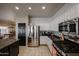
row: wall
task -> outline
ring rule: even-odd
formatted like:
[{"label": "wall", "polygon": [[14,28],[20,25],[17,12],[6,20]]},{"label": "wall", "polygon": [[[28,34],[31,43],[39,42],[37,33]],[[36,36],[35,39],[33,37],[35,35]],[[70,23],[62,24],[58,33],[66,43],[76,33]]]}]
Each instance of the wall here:
[{"label": "wall", "polygon": [[33,25],[39,25],[40,26],[40,30],[49,30],[49,25],[50,21],[49,18],[31,18],[31,21]]},{"label": "wall", "polygon": [[50,30],[58,31],[58,24],[65,21],[69,20],[73,18],[78,17],[79,11],[78,13],[79,8],[79,4],[73,4],[75,3],[71,4],[65,4],[55,15],[50,18],[51,20],[50,25],[49,29],[50,27]]}]

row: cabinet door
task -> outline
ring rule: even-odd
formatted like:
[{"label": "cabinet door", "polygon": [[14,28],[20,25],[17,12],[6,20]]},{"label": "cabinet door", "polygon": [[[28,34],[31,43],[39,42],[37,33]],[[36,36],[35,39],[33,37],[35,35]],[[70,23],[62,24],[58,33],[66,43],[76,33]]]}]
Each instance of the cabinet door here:
[{"label": "cabinet door", "polygon": [[57,56],[57,51],[56,50],[52,45],[52,56]]},{"label": "cabinet door", "polygon": [[10,54],[9,53],[9,49],[10,48],[6,47],[0,50],[0,56],[9,56]]},{"label": "cabinet door", "polygon": [[15,44],[10,45],[10,56],[17,56],[19,52],[19,46],[18,42],[13,43]]}]

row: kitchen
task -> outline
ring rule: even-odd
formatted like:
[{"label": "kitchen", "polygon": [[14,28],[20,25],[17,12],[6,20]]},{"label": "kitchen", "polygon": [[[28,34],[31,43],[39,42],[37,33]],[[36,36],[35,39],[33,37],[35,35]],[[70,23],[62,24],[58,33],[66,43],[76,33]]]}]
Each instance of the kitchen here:
[{"label": "kitchen", "polygon": [[13,4],[15,3],[7,4],[9,3],[3,3],[5,4],[0,4],[0,56],[79,56],[79,10],[78,12],[79,8],[79,4],[77,3],[71,3],[73,4],[69,3],[40,3],[42,4],[38,3],[17,3]]}]

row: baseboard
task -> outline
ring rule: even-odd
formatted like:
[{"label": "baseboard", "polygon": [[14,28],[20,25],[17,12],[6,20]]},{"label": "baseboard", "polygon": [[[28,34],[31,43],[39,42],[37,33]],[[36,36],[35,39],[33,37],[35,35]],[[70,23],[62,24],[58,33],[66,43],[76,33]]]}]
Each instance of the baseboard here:
[{"label": "baseboard", "polygon": [[41,45],[39,45],[33,46],[35,45],[31,46],[33,45],[28,45],[28,47],[39,47]]},{"label": "baseboard", "polygon": [[47,44],[40,44],[40,46],[47,46]]}]

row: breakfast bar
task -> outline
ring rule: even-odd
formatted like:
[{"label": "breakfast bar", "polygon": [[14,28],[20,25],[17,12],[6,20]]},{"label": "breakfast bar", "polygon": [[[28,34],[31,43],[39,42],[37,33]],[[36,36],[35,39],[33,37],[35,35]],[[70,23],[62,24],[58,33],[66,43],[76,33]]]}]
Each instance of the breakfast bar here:
[{"label": "breakfast bar", "polygon": [[18,40],[17,40],[13,38],[6,38],[8,39],[4,39],[0,40],[0,56],[14,56],[18,55],[19,51],[19,45]]}]

